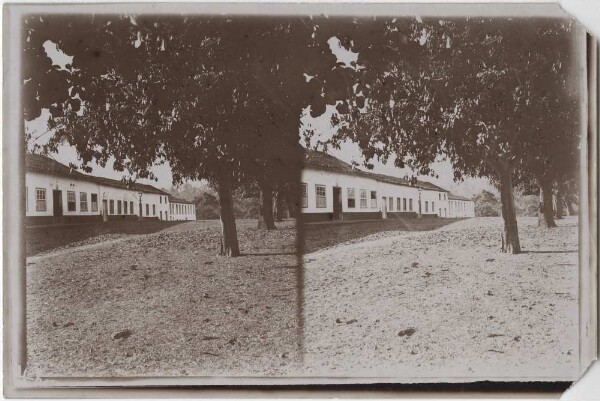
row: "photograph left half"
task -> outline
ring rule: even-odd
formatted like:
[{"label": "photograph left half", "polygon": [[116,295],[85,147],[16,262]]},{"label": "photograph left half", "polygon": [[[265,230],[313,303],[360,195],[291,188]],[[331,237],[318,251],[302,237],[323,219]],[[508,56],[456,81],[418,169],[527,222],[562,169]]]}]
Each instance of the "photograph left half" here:
[{"label": "photograph left half", "polygon": [[294,107],[293,81],[305,82],[291,58],[287,21],[241,16],[79,15],[35,14],[21,19],[22,140],[24,164],[22,215],[24,226],[25,296],[23,376],[27,379],[62,378],[180,377],[286,377],[298,371],[302,356],[301,269],[296,228],[303,150],[299,143],[300,107]]}]

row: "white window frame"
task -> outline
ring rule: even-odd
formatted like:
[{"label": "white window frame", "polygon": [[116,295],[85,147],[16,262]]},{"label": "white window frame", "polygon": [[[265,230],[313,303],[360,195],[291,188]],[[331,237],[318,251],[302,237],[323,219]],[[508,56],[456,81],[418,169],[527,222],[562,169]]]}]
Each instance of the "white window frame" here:
[{"label": "white window frame", "polygon": [[371,203],[370,201],[371,209],[377,209],[377,191],[370,191],[370,197]]},{"label": "white window frame", "polygon": [[[321,184],[315,184],[315,193],[316,207],[319,208],[326,208],[327,206],[326,186]],[[322,190],[322,194],[319,194],[320,190]]]},{"label": "white window frame", "polygon": [[[92,194],[94,193],[90,194],[91,212],[98,212],[98,194]],[[95,203],[93,200],[93,196],[96,195],[96,199]]]},{"label": "white window frame", "polygon": [[47,204],[46,189],[44,188],[37,188],[35,189],[36,197],[36,211],[40,212],[44,212],[47,211]]},{"label": "white window frame", "polygon": [[[347,188],[347,207],[350,209],[355,209],[356,207],[356,197],[355,188]],[[354,201],[352,205],[350,205],[350,200]]]},{"label": "white window frame", "polygon": [[307,183],[301,183],[302,188],[301,197],[301,207],[304,208],[308,208],[308,187]]},{"label": "white window frame", "polygon": [[83,212],[88,212],[88,206],[87,197],[87,193],[85,192],[80,192],[79,196],[80,198],[80,211]]},{"label": "white window frame", "polygon": [[367,209],[368,207],[367,189],[360,189],[360,208],[363,209]]},{"label": "white window frame", "polygon": [[[67,191],[67,211],[70,212],[77,212],[77,201],[76,192],[74,191]],[[74,206],[73,210],[70,210],[69,205],[71,202]]]}]

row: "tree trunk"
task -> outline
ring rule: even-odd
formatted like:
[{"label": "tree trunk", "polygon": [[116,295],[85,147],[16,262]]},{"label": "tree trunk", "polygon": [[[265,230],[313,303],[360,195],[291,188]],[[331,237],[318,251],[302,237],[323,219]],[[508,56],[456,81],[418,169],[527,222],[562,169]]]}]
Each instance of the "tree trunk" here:
[{"label": "tree trunk", "polygon": [[262,215],[266,228],[269,230],[275,229],[274,217],[273,212],[273,192],[272,185],[266,181],[261,184],[261,195],[262,205],[261,203]]},{"label": "tree trunk", "polygon": [[502,237],[502,252],[507,253],[517,254],[521,252],[515,208],[512,177],[512,169],[508,166],[502,166],[499,168],[502,215],[504,223]]},{"label": "tree trunk", "polygon": [[557,227],[554,219],[552,189],[552,182],[544,181],[540,181],[540,207],[538,215],[538,226],[543,227],[550,228]]},{"label": "tree trunk", "polygon": [[569,199],[567,199],[566,202],[567,209],[569,216],[575,215],[576,214],[572,203],[571,203]]},{"label": "tree trunk", "polygon": [[564,215],[564,201],[560,192],[558,192],[555,197],[555,218],[558,219],[562,219]]},{"label": "tree trunk", "polygon": [[232,173],[229,171],[225,171],[220,175],[218,185],[218,190],[220,210],[220,218],[222,229],[222,233],[219,254],[223,256],[236,257],[240,255],[235,218],[233,200],[233,194]]},{"label": "tree trunk", "polygon": [[264,225],[263,210],[263,206],[262,208],[263,200],[263,195],[262,191],[263,190],[259,191],[259,203],[257,219],[257,228],[260,229],[264,228],[265,224]]},{"label": "tree trunk", "polygon": [[285,208],[284,195],[282,191],[279,191],[275,197],[276,208],[276,216],[275,214],[276,221],[281,222],[286,217],[285,214]]},{"label": "tree trunk", "polygon": [[299,204],[297,191],[293,188],[287,191],[286,190],[285,198],[285,202],[288,213],[290,218],[296,218],[298,217],[297,212],[298,214],[298,204]]}]

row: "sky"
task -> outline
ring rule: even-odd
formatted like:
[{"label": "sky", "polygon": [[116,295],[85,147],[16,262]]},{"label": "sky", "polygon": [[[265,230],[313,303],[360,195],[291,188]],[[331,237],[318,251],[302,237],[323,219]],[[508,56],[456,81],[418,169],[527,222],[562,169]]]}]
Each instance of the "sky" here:
[{"label": "sky", "polygon": [[[487,179],[475,178],[466,178],[460,182],[455,182],[451,164],[446,161],[439,161],[432,165],[433,170],[439,177],[429,177],[417,176],[422,180],[431,182],[460,195],[469,197],[484,190],[497,193],[496,189],[491,185]],[[328,106],[326,113],[317,118],[313,118],[305,111],[301,119],[302,125],[309,126],[315,130],[315,140],[324,140],[334,134],[337,128],[331,125],[331,114],[334,110],[334,106]],[[47,121],[50,116],[48,110],[44,110],[39,118],[25,124],[26,131],[36,138],[31,144],[36,143],[43,146],[53,134],[47,130]],[[352,69],[361,68],[357,64],[358,54],[341,46],[340,42],[335,36],[328,41],[331,50],[339,62]],[[329,149],[328,153],[348,163],[355,162],[362,166],[364,160],[357,145],[350,142],[342,143],[339,150]],[[172,184],[172,175],[169,163],[154,166],[152,170],[158,181],[139,179],[138,182],[153,185],[159,188],[170,188]],[[74,57],[64,54],[53,42],[47,41],[44,45],[47,54],[54,64],[66,70],[66,64],[72,63]],[[76,165],[80,163],[75,147],[65,144],[59,146],[58,153],[49,155],[55,160],[64,164],[72,163]],[[401,169],[394,166],[392,162],[385,164],[375,160],[371,160],[374,165],[373,172],[399,177],[412,176],[413,172],[408,169]],[[112,169],[112,160],[104,168],[93,161],[89,164],[92,169],[92,174],[97,176],[115,179],[130,178],[123,172],[119,172]],[[205,182],[189,182],[195,186],[204,186]],[[304,143],[302,132],[300,132],[301,143]]]}]

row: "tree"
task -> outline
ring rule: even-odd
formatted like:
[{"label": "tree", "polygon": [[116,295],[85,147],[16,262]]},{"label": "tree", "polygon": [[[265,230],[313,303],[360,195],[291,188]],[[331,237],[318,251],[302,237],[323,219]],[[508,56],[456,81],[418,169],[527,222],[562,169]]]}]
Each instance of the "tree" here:
[{"label": "tree", "polygon": [[[306,82],[302,74],[318,70],[331,60],[325,56],[323,65],[319,58],[328,48],[325,40],[318,41],[313,35],[315,27],[303,19],[205,17],[187,18],[164,16],[98,16],[73,19],[56,16],[28,18],[25,46],[25,118],[29,120],[39,116],[42,108],[49,108],[52,116],[48,123],[54,133],[45,150],[55,150],[58,143],[66,141],[75,147],[82,160],[82,169],[93,159],[104,166],[112,156],[115,170],[128,172],[132,178],[152,178],[151,166],[168,161],[172,169],[174,181],[207,179],[218,191],[222,226],[221,255],[239,256],[232,191],[242,181],[261,178],[260,172],[276,169],[288,180],[299,178],[302,155],[298,140],[301,110],[319,96]],[[74,58],[65,72],[53,68],[41,46],[47,41],[56,44],[61,51]]]},{"label": "tree", "polygon": [[476,216],[481,217],[487,217],[498,216],[500,215],[501,205],[496,196],[492,193],[488,191],[484,190],[482,192],[474,196],[473,199],[475,203],[475,212]]},{"label": "tree", "polygon": [[[547,158],[557,144],[552,138],[539,140],[547,125],[541,123],[549,109],[542,104],[548,101],[548,93],[543,97],[543,80],[550,76],[559,81],[573,80],[576,76],[574,58],[576,32],[575,23],[558,20],[544,20],[468,18],[463,20],[392,20],[384,27],[382,44],[358,54],[365,71],[363,75],[368,101],[357,102],[360,97],[355,93],[356,105],[345,114],[332,118],[343,127],[332,142],[350,139],[358,143],[367,159],[377,157],[385,162],[391,156],[398,167],[407,166],[422,174],[432,174],[429,166],[438,154],[445,155],[452,163],[456,179],[466,176],[488,177],[496,181],[500,189],[503,221],[502,252],[519,253],[521,249],[518,232],[513,191],[515,175],[519,168],[532,168],[533,160]],[[577,130],[572,124],[566,122],[571,138]],[[557,88],[553,95],[570,98]],[[562,61],[564,68],[556,68]]]}]

